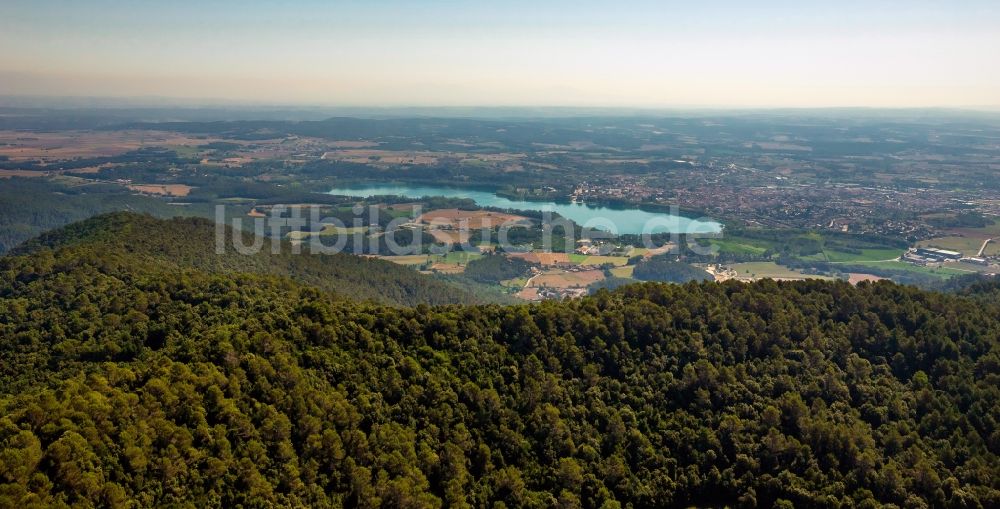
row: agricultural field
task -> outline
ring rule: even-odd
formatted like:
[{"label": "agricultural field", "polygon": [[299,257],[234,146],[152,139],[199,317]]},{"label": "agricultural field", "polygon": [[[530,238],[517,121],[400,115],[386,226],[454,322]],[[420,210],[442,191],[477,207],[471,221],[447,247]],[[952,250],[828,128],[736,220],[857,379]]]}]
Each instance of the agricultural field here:
[{"label": "agricultural field", "polygon": [[616,277],[625,278],[632,278],[635,266],[634,265],[630,266],[626,265],[627,266],[622,266],[616,267],[610,270],[611,274]]},{"label": "agricultural field", "polygon": [[598,266],[606,264],[611,264],[617,266],[622,266],[626,265],[628,261],[628,257],[614,256],[587,256],[578,264],[585,265],[591,265]]},{"label": "agricultural field", "polygon": [[327,145],[336,148],[367,148],[379,146],[380,143],[371,141],[361,140],[338,140],[336,141],[328,142]]},{"label": "agricultural field", "polygon": [[526,287],[521,290],[514,295],[521,300],[530,301],[537,301],[541,299],[539,292],[539,288],[531,287]]},{"label": "agricultural field", "polygon": [[[957,251],[962,252],[964,256],[975,257],[985,240],[993,237],[978,237],[950,236],[948,237],[940,237],[922,241],[917,244],[920,247],[933,247],[937,248]],[[998,235],[995,241],[988,243],[984,252],[984,256],[1000,255],[1000,235]]]},{"label": "agricultural field", "polygon": [[508,256],[522,259],[528,262],[545,266],[564,265],[588,265],[599,266],[607,264],[611,264],[617,266],[622,266],[626,265],[628,261],[628,257],[616,256],[606,256],[586,255],[574,253],[558,253],[536,252],[529,252],[527,253],[517,253],[509,254]]},{"label": "agricultural field", "polygon": [[444,262],[449,263],[463,265],[467,264],[471,261],[482,257],[483,255],[479,253],[460,251],[452,251],[443,256],[442,258]]},{"label": "agricultural field", "polygon": [[963,271],[966,273],[998,273],[997,265],[986,266],[988,265],[981,265],[963,262],[945,262],[942,266],[943,268],[952,270]]},{"label": "agricultural field", "polygon": [[[393,218],[407,217],[412,217],[414,210],[415,204],[397,204],[380,207],[381,212],[387,214]],[[351,208],[347,208],[348,212]]]},{"label": "agricultural field", "polygon": [[990,225],[980,228],[950,228],[943,231],[949,236],[959,236],[977,238],[983,239],[988,238],[1000,237],[1000,221],[997,221]]},{"label": "agricultural field", "polygon": [[324,153],[321,159],[341,161],[359,164],[400,164],[429,165],[437,163],[439,154],[432,152],[421,152],[395,151],[371,149],[344,149]]},{"label": "agricultural field", "polygon": [[853,285],[856,285],[862,282],[874,282],[886,279],[885,278],[877,276],[871,274],[859,273],[851,273],[850,272],[848,282]]},{"label": "agricultural field", "polygon": [[539,274],[531,278],[528,284],[530,287],[541,288],[583,288],[594,282],[604,279],[604,273],[600,270],[590,270],[575,272],[559,271]]},{"label": "agricultural field", "polygon": [[168,147],[175,152],[179,157],[186,158],[195,158],[205,153],[205,149],[200,148],[196,145],[173,145]]},{"label": "agricultural field", "polygon": [[834,279],[830,277],[805,274],[796,270],[781,266],[773,262],[748,262],[746,263],[739,263],[730,265],[740,279],[761,279],[765,278],[778,279]]},{"label": "agricultural field", "polygon": [[457,229],[462,228],[477,229],[496,227],[506,224],[529,224],[530,220],[526,217],[510,214],[481,210],[439,209],[422,214],[417,218],[417,222],[427,224],[441,228],[450,228]]},{"label": "agricultural field", "polygon": [[18,170],[0,169],[0,178],[23,177],[33,178],[38,177],[43,177],[47,175],[47,172],[28,170]]},{"label": "agricultural field", "polygon": [[976,255],[986,239],[996,239],[988,244],[983,254],[985,256],[1000,256],[1000,220],[991,225],[981,228],[951,228],[943,230],[946,235],[922,241],[916,244],[920,247],[933,247],[962,252],[964,256],[972,257]]},{"label": "agricultural field", "polygon": [[[286,238],[293,241],[302,241],[310,238],[314,235],[318,235],[322,237],[331,237],[343,235],[353,235],[357,233],[367,234],[370,228],[366,226],[358,227],[340,227],[330,224],[325,224],[320,232],[298,231],[291,231],[286,234]],[[265,216],[256,216],[260,218]]]},{"label": "agricultural field", "polygon": [[857,265],[878,268],[907,271],[934,276],[942,279],[946,279],[958,275],[969,274],[971,271],[945,267],[938,268],[936,267],[924,267],[901,261],[871,261],[867,262],[857,262]]},{"label": "agricultural field", "polygon": [[412,266],[425,264],[432,261],[433,256],[431,255],[419,254],[421,255],[410,255],[388,256],[377,256],[378,258],[402,265]]},{"label": "agricultural field", "polygon": [[867,249],[861,249],[859,253],[851,253],[830,249],[825,249],[822,254],[823,258],[827,261],[834,263],[845,263],[865,261],[878,261],[895,260],[904,254],[905,250],[890,248],[869,248]]},{"label": "agricultural field", "polygon": [[523,288],[528,282],[529,278],[525,277],[501,281],[500,285],[509,288]]},{"label": "agricultural field", "polygon": [[[707,241],[717,248],[720,254],[760,256],[768,251],[777,252],[789,251],[802,260],[835,263],[852,263],[862,261],[896,260],[905,252],[900,248],[887,246],[859,239],[846,240],[842,238],[830,236],[820,231],[790,236],[786,244],[770,240],[737,236]],[[806,243],[803,247],[808,248],[808,243],[815,243],[820,249],[818,253],[805,255],[797,253],[799,243]],[[845,241],[850,248],[845,248]]]},{"label": "agricultural field", "polygon": [[[190,134],[154,130],[109,130],[92,130],[38,131],[31,132],[0,130],[0,156],[16,162],[40,161],[44,164],[80,159],[114,158],[139,150],[157,147],[173,151],[178,157],[198,161],[202,166],[217,167],[238,167],[254,161],[280,159],[292,162],[316,157],[335,142],[302,136],[288,137],[281,135],[268,139],[241,140],[220,138],[210,134]],[[70,170],[75,173],[95,170],[95,167]],[[226,145],[221,148],[212,144]]]},{"label": "agricultural field", "polygon": [[181,184],[135,184],[126,186],[131,190],[146,194],[174,197],[184,197],[189,195],[193,187]]},{"label": "agricultural field", "polygon": [[478,253],[456,251],[441,255],[422,254],[414,255],[382,256],[377,257],[398,264],[410,266],[418,266],[430,264],[430,269],[448,273],[454,273],[463,272],[465,267],[469,262],[482,256]]},{"label": "agricultural field", "polygon": [[519,258],[529,263],[538,264],[543,266],[566,265],[580,263],[575,261],[574,256],[580,256],[566,253],[536,252],[532,252],[507,254],[512,258]]},{"label": "agricultural field", "polygon": [[429,229],[428,233],[438,242],[442,244],[463,244],[468,242],[469,238],[469,231],[435,229]]},{"label": "agricultural field", "polygon": [[171,132],[153,131],[134,131],[130,130],[112,131],[96,130],[89,131],[32,132],[28,133],[20,131],[0,131],[0,156],[5,156],[15,161],[40,160],[50,162],[82,158],[112,157],[145,147],[160,146],[174,149],[193,148],[219,139],[190,136]]},{"label": "agricultural field", "polygon": [[753,255],[760,256],[768,250],[769,246],[762,245],[764,242],[747,239],[733,238],[731,239],[713,239],[709,240],[710,244],[717,247],[719,253],[729,253],[743,255]]},{"label": "agricultural field", "polygon": [[646,248],[642,249],[637,249],[633,250],[633,256],[642,256],[646,258],[650,258],[655,256],[668,253],[675,249],[676,245],[667,243],[669,244],[658,247],[650,249]]},{"label": "agricultural field", "polygon": [[331,224],[325,224],[323,228],[319,233],[322,236],[347,235],[353,235],[357,233],[366,233],[369,231],[369,227],[365,226],[355,227],[341,227]]},{"label": "agricultural field", "polygon": [[445,274],[459,274],[463,273],[465,269],[464,265],[448,263],[436,262],[430,265],[430,270],[434,272]]}]

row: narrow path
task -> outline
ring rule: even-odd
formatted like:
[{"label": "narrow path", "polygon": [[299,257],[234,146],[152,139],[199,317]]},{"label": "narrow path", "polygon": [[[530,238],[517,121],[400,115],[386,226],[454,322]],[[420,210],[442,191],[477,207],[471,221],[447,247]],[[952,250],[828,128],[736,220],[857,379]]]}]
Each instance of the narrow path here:
[{"label": "narrow path", "polygon": [[524,286],[525,289],[530,287],[532,280],[542,274],[537,274],[530,277],[529,277]]},{"label": "narrow path", "polygon": [[899,257],[895,258],[882,260],[856,260],[848,261],[830,262],[826,263],[833,264],[853,264],[876,263],[883,263],[900,261]]},{"label": "narrow path", "polygon": [[982,258],[984,253],[987,246],[993,239],[985,239],[981,247],[976,256],[980,258]]}]

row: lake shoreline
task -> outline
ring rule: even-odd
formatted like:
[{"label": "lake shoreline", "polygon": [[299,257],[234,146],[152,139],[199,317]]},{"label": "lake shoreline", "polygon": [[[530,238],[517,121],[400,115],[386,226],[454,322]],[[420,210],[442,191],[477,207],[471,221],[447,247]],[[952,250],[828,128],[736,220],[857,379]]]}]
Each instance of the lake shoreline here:
[{"label": "lake shoreline", "polygon": [[470,199],[479,207],[526,211],[551,211],[582,225],[590,221],[604,221],[613,224],[619,235],[641,234],[651,221],[657,223],[651,233],[699,233],[704,234],[721,233],[724,227],[719,221],[711,220],[706,221],[660,210],[645,210],[640,206],[620,208],[576,202],[538,201],[523,199],[516,200],[500,195],[494,190],[481,187],[456,187],[437,185],[414,185],[406,183],[381,183],[377,184],[351,184],[330,189],[326,194],[362,198],[377,196],[400,196],[411,199],[435,196]]}]

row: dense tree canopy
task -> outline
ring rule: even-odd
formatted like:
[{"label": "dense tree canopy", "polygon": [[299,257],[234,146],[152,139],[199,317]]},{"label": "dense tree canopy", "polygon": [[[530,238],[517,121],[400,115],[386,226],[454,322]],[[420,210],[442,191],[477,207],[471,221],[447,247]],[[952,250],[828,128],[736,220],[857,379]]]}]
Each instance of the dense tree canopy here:
[{"label": "dense tree canopy", "polygon": [[167,217],[179,215],[192,215],[211,216],[211,209],[206,205],[195,205],[183,207],[172,206],[160,199],[123,193],[120,186],[101,184],[81,186],[71,186],[39,178],[14,178],[0,179],[0,254],[5,253],[19,244],[45,231],[88,218],[94,215],[123,210],[141,211]]},{"label": "dense tree canopy", "polygon": [[498,254],[488,254],[481,258],[471,260],[466,267],[464,274],[466,278],[483,283],[491,283],[495,284],[508,279],[512,279],[528,275],[532,265],[528,262],[520,258],[510,257]]},{"label": "dense tree canopy", "polygon": [[279,276],[192,268],[92,241],[40,247],[0,263],[0,506],[88,505],[117,507],[166,505],[221,506],[504,507],[797,506],[820,507],[1000,507],[1000,310],[994,301],[928,292],[884,282],[853,287],[842,282],[641,284],[572,301],[513,306],[392,307],[354,302]]},{"label": "dense tree canopy", "polygon": [[[81,252],[82,256],[105,258],[128,256],[136,264],[172,267],[176,270],[192,268],[211,273],[251,273],[284,276],[357,300],[369,300],[396,305],[473,303],[491,300],[495,297],[487,292],[475,292],[386,261],[349,255],[345,253],[310,255],[307,246],[296,253],[288,243],[262,239],[257,249],[248,254],[239,254],[233,241],[233,229],[225,228],[224,251],[219,255],[215,224],[204,218],[178,218],[163,220],[150,216],[124,212],[102,215],[49,232],[18,247],[14,254],[22,254],[55,248]],[[255,241],[248,232],[235,236],[240,245],[249,250]],[[68,253],[61,256],[68,258],[76,256]]]},{"label": "dense tree canopy", "polygon": [[690,281],[714,280],[714,277],[703,270],[686,263],[674,260],[668,255],[659,255],[638,262],[635,266],[633,277],[643,281],[651,281],[677,283],[684,283]]}]

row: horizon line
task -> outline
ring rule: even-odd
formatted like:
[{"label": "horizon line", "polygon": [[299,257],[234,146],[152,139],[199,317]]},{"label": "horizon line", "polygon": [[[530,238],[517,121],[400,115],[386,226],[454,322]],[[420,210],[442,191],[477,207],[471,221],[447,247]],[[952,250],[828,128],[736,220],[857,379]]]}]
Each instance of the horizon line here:
[{"label": "horizon line", "polygon": [[[822,105],[800,106],[779,105],[715,104],[636,105],[540,104],[521,103],[517,104],[419,104],[355,103],[281,102],[258,100],[201,97],[197,98],[151,95],[97,96],[6,94],[0,93],[0,107],[9,108],[98,109],[133,108],[169,108],[192,109],[228,108],[297,109],[321,108],[326,109],[390,110],[397,109],[438,110],[458,109],[477,110],[497,110],[501,109],[520,110],[542,109],[547,110],[644,111],[822,111],[866,110],[871,111],[924,111],[928,110],[996,113],[1000,112],[1000,104],[990,105]],[[10,103],[38,103],[34,104],[14,104]]]}]

